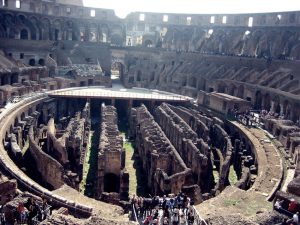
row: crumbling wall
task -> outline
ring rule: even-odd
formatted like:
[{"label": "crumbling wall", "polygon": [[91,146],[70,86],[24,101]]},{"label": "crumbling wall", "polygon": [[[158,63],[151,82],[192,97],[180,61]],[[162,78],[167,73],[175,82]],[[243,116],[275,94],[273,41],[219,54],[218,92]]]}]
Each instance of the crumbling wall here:
[{"label": "crumbling wall", "polygon": [[54,118],[50,118],[47,125],[47,152],[49,153],[53,152],[53,154],[57,156],[57,160],[61,162],[63,164],[67,164],[68,162],[68,154],[66,148],[60,140],[56,138],[56,130],[55,125]]},{"label": "crumbling wall", "polygon": [[60,188],[64,183],[63,174],[64,176],[64,171],[63,167],[60,163],[44,152],[42,150],[36,142],[35,139],[34,133],[33,126],[30,127],[29,136],[29,146],[30,152],[35,160],[36,165],[39,172],[42,176],[44,180],[48,183],[53,186],[54,189]]},{"label": "crumbling wall", "polygon": [[202,139],[198,139],[198,136],[184,120],[171,109],[176,108],[164,103],[155,109],[155,117],[164,132],[176,149],[188,167],[191,168],[196,184],[199,184],[203,191],[209,191],[212,181],[212,167],[210,159],[210,150],[208,145]]},{"label": "crumbling wall", "polygon": [[131,109],[130,123],[131,137],[135,139],[136,149],[142,160],[143,168],[147,175],[148,179],[147,184],[154,194],[171,193],[179,193],[182,189],[184,185],[193,185],[192,173],[191,169],[188,168],[181,157],[167,137],[161,128],[155,121],[153,117],[144,105],[143,106]]},{"label": "crumbling wall", "polygon": [[221,153],[222,153],[223,159],[220,166],[219,175],[219,181],[217,187],[218,190],[222,191],[228,183],[228,177],[230,166],[232,154],[232,145],[231,140],[229,136],[225,130],[219,125],[218,124],[214,124],[210,132],[212,143],[216,148],[220,149]]},{"label": "crumbling wall", "polygon": [[125,151],[123,148],[123,138],[120,133],[117,126],[118,120],[116,109],[114,106],[106,106],[102,103],[101,112],[101,128],[99,148],[98,159],[97,182],[97,197],[101,197],[103,192],[114,192],[119,193],[119,200],[128,200],[129,182],[129,175],[125,168]]}]

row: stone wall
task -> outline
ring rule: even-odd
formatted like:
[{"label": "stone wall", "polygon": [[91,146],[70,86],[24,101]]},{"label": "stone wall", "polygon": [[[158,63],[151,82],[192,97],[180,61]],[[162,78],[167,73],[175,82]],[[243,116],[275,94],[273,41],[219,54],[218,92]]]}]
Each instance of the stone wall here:
[{"label": "stone wall", "polygon": [[64,171],[63,167],[60,163],[44,152],[42,150],[35,140],[35,138],[34,129],[32,125],[30,128],[29,137],[29,146],[30,152],[35,160],[35,163],[37,167],[37,169],[42,176],[44,180],[48,183],[53,186],[54,189],[60,188],[64,183]]},{"label": "stone wall", "polygon": [[99,148],[98,159],[97,182],[97,197],[101,197],[103,192],[114,193],[119,193],[119,200],[128,200],[129,182],[129,175],[125,167],[125,151],[123,148],[123,138],[120,133],[118,129],[118,119],[116,109],[114,106],[105,106],[103,102],[101,109],[101,130]]},{"label": "stone wall", "polygon": [[211,181],[212,175],[212,166],[210,160],[210,150],[208,144],[204,142],[201,138],[199,140],[197,133],[193,131],[189,125],[179,116],[170,108],[176,108],[164,103],[155,109],[155,118],[158,123],[178,152],[181,157],[184,161],[188,167],[192,169],[193,174],[195,181],[205,192],[210,190]]},{"label": "stone wall", "polygon": [[[142,160],[143,168],[146,173],[148,178],[147,183],[148,186],[151,190],[151,192],[157,195],[162,194],[172,193],[176,194],[180,192],[184,186],[189,186],[194,184],[192,173],[191,169],[188,168],[178,152],[172,144],[158,124],[155,121],[153,117],[144,105],[143,106],[131,109],[130,122],[130,133],[135,140],[136,144],[136,149],[139,155]],[[198,203],[201,199],[201,192],[196,184],[198,192],[196,190],[193,197]]]}]

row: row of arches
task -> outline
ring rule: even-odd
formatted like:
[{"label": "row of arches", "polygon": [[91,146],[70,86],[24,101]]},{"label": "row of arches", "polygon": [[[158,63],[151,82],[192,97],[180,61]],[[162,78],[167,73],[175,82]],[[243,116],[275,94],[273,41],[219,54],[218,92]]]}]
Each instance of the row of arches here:
[{"label": "row of arches", "polygon": [[78,20],[62,19],[58,18],[50,19],[46,17],[28,16],[28,17],[24,14],[0,13],[0,37],[5,38],[28,40],[68,40],[75,41],[108,42],[117,45],[123,45],[124,40],[125,38],[123,26],[120,24],[102,24],[92,23],[88,21],[79,22]]},{"label": "row of arches", "polygon": [[195,27],[182,28],[178,27],[170,27],[163,39],[163,47],[171,50],[192,51],[197,51],[209,53],[222,54],[244,55],[256,57],[271,57],[276,58],[293,57],[298,59],[300,57],[298,51],[300,47],[300,43],[299,39],[300,35],[300,30],[280,29],[281,30],[270,28],[263,30],[260,28],[249,28],[249,30],[238,28],[215,28],[211,29],[207,28]]}]

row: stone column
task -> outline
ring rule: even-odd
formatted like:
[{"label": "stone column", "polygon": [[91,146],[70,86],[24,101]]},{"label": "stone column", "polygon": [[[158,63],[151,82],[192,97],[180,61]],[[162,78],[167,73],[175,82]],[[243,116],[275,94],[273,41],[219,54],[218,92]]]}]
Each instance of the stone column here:
[{"label": "stone column", "polygon": [[274,112],[275,108],[275,102],[273,101],[271,101],[271,105],[270,112]]},{"label": "stone column", "polygon": [[284,107],[282,103],[278,104],[280,105],[280,115],[282,115],[286,112],[284,112]]}]

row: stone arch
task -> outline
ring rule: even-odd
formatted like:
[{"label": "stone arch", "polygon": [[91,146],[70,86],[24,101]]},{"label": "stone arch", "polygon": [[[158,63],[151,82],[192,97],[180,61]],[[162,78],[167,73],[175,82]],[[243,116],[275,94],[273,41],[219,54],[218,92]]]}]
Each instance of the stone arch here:
[{"label": "stone arch", "polygon": [[62,35],[62,22],[58,19],[56,19],[53,23],[52,25],[53,29],[53,37],[52,39],[56,41],[61,40],[62,40],[63,36]]},{"label": "stone arch", "polygon": [[40,60],[39,58],[38,64],[42,66],[45,66],[45,61],[42,57]]},{"label": "stone arch", "polygon": [[189,79],[189,86],[192,87],[196,88],[197,84],[197,79],[193,76],[192,75]]},{"label": "stone arch", "polygon": [[23,28],[22,29],[26,28],[29,34],[28,37],[28,39],[33,40],[38,40],[37,28],[32,22],[29,18],[22,14],[19,14],[15,17],[17,17],[18,25]]},{"label": "stone arch", "polygon": [[112,72],[114,70],[118,72],[118,75],[121,80],[123,80],[124,77],[125,67],[123,63],[124,62],[118,61],[113,61],[111,67]]},{"label": "stone arch", "polygon": [[115,175],[117,174],[110,173],[106,173],[104,176],[104,192],[109,192],[107,193],[114,192],[118,193],[120,188],[120,180],[119,176]]},{"label": "stone arch", "polygon": [[41,24],[40,39],[43,40],[52,40],[51,33],[51,23],[49,19],[47,18],[42,18],[41,20]]},{"label": "stone arch", "polygon": [[123,39],[121,35],[117,34],[113,34],[112,36],[111,34],[111,43],[112,45],[121,46],[123,45]]},{"label": "stone arch", "polygon": [[21,29],[20,34],[20,39],[23,40],[29,40],[29,33],[27,29],[26,28],[22,28],[24,29]]},{"label": "stone arch", "polygon": [[67,20],[64,24],[65,40],[70,40],[68,41],[76,40],[76,35],[74,33],[74,25],[72,21],[71,20]]},{"label": "stone arch", "polygon": [[99,38],[99,36],[98,25],[94,23],[93,23],[89,25],[89,41],[92,42],[98,42]]},{"label": "stone arch", "polygon": [[138,70],[136,78],[136,81],[139,82],[142,80],[142,72],[139,70]]},{"label": "stone arch", "polygon": [[144,41],[144,47],[153,47],[153,44],[151,40],[148,39]]},{"label": "stone arch", "polygon": [[31,39],[36,40],[41,40],[42,36],[41,34],[42,32],[39,20],[34,16],[30,16],[32,17],[29,17],[28,21],[28,25],[27,26],[31,27]]},{"label": "stone arch", "polygon": [[202,76],[199,80],[198,78],[198,90],[201,90],[205,91],[206,89],[206,78],[205,80]]},{"label": "stone arch", "polygon": [[156,72],[152,71],[150,77],[150,82],[154,81],[155,79],[155,73]]},{"label": "stone arch", "polygon": [[33,58],[29,60],[29,65],[31,66],[35,66],[36,63],[35,58],[34,60]]},{"label": "stone arch", "polygon": [[105,43],[108,42],[109,36],[109,28],[107,24],[102,24],[101,27],[101,42]]},{"label": "stone arch", "polygon": [[17,34],[16,26],[15,22],[14,15],[10,13],[7,13],[3,15],[3,24],[6,28],[6,36],[9,38],[16,38]]}]

